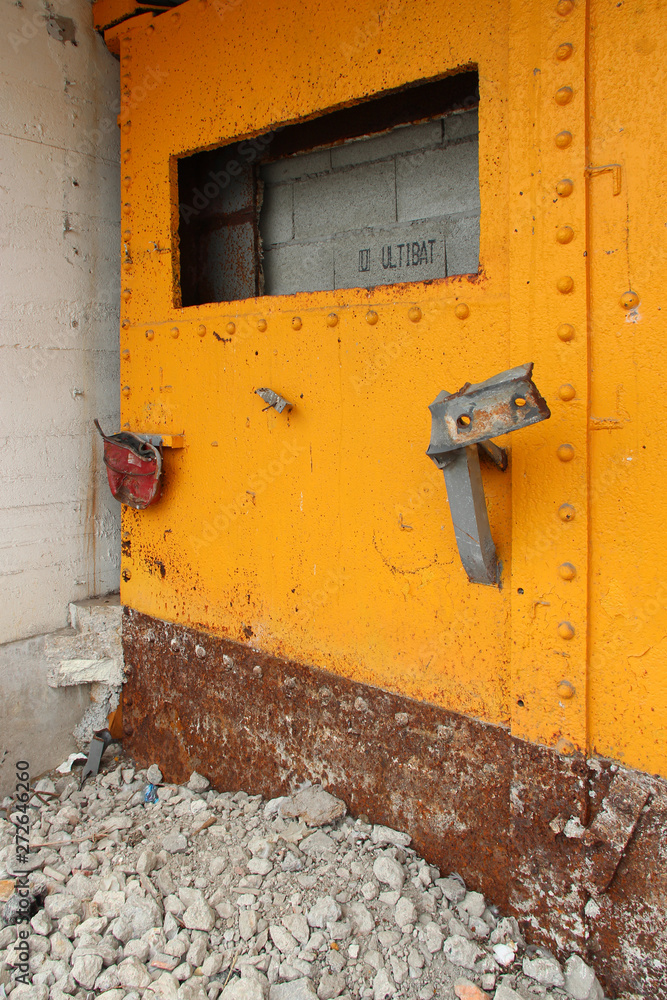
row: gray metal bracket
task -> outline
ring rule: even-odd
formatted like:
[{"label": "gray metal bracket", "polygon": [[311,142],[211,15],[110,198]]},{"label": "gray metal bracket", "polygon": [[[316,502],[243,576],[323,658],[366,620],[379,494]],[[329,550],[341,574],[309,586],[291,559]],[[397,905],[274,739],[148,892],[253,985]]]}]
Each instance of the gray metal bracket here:
[{"label": "gray metal bracket", "polygon": [[494,436],[521,429],[551,416],[548,406],[532,381],[533,363],[528,363],[476,384],[467,383],[456,393],[441,392],[429,407],[432,417],[432,432],[427,454],[443,472],[451,511],[457,545],[464,568],[471,582],[492,585],[498,584],[498,567],[495,547],[490,529],[479,460],[479,450],[502,470],[507,469],[507,452],[490,440]]}]

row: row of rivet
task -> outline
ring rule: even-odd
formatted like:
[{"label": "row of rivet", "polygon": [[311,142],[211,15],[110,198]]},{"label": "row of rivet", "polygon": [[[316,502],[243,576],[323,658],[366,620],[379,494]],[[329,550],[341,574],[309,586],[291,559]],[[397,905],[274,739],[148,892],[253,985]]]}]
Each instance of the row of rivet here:
[{"label": "row of rivet", "polygon": [[[469,307],[464,303],[458,303],[454,310],[455,315],[460,319],[468,318],[470,312]],[[417,307],[412,307],[408,313],[408,318],[413,322],[419,322],[422,318],[422,311]],[[375,325],[379,318],[378,313],[370,309],[365,316],[366,322],[370,325]],[[330,313],[326,318],[326,324],[332,328],[338,324],[339,316],[335,313]],[[296,316],[292,318],[291,325],[294,330],[301,330],[303,323],[300,317]],[[268,325],[266,319],[260,318],[257,322],[257,329],[261,332],[266,331]],[[227,334],[231,335],[236,332],[236,324],[230,320],[225,327]],[[208,328],[203,324],[199,324],[196,331],[200,337],[205,337]],[[169,330],[171,338],[177,339],[180,334],[179,328],[175,326]],[[146,338],[151,341],[154,339],[155,333],[154,329],[146,329],[145,334]],[[131,297],[131,290],[125,289],[120,295],[126,301]],[[129,327],[129,321],[125,320],[122,325],[125,329]]]},{"label": "row of rivet", "polygon": [[[556,242],[563,247],[574,241],[575,233],[573,227],[569,225],[563,225],[556,231]],[[556,90],[554,101],[561,107],[565,107],[572,101],[574,94],[572,87],[565,85]],[[557,458],[566,464],[575,458],[575,449],[571,443],[562,443],[557,449]],[[556,285],[558,292],[564,295],[571,294],[574,289],[574,279],[569,275],[563,275],[557,279]],[[557,627],[558,636],[567,642],[575,637],[575,628],[570,621],[560,621]],[[575,687],[568,681],[564,679],[558,684],[557,693],[561,699],[570,700],[575,695]],[[568,130],[562,130],[555,137],[556,148],[563,150],[569,148],[573,140],[572,133]],[[565,178],[556,183],[558,197],[565,198],[572,194],[574,186],[572,180]],[[572,55],[574,48],[571,43],[563,43],[557,47],[555,54],[556,59],[561,62],[567,61]],[[572,563],[566,562],[559,565],[559,574],[562,580],[571,581],[576,577],[576,568]],[[575,330],[571,324],[564,323],[558,327],[558,336],[561,341],[568,342],[574,338]],[[577,392],[571,383],[564,383],[559,390],[559,398],[565,402],[572,401]],[[575,509],[569,504],[562,504],[559,509],[559,515],[562,521],[568,522],[574,519]],[[556,10],[559,15],[564,17],[571,13],[574,7],[572,0],[559,0]],[[561,752],[572,752],[574,746],[567,740],[561,740],[558,747]]]}]

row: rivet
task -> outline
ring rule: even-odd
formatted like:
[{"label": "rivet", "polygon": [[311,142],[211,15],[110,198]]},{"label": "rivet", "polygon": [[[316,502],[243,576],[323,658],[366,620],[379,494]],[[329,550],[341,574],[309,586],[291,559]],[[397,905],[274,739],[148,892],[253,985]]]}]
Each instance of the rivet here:
[{"label": "rivet", "polygon": [[414,306],[409,309],[408,315],[409,321],[416,323],[420,321],[422,317],[422,311],[418,306]]},{"label": "rivet", "polygon": [[128,329],[130,325],[130,323],[128,319],[123,319],[121,323],[122,330],[123,329]]},{"label": "rivet", "polygon": [[565,462],[571,461],[575,455],[575,449],[570,443],[560,444],[557,450],[557,455],[560,461]]},{"label": "rivet", "polygon": [[570,43],[562,43],[557,49],[555,54],[557,59],[560,61],[564,61],[570,58],[573,52],[573,45]]},{"label": "rivet", "polygon": [[204,337],[206,333],[206,326],[203,324],[199,324],[197,328],[197,333],[199,337]]},{"label": "rivet", "polygon": [[558,148],[563,149],[569,147],[572,141],[572,135],[570,131],[564,130],[557,134],[555,138],[555,143]]},{"label": "rivet", "polygon": [[574,4],[573,0],[561,0],[557,3],[556,10],[557,14],[563,17],[569,15],[574,8]]},{"label": "rivet", "polygon": [[377,324],[379,318],[377,313],[373,310],[369,310],[366,314],[366,321],[369,325],[373,325]]},{"label": "rivet", "polygon": [[124,569],[122,572],[122,579],[126,582],[130,580],[131,578],[131,571],[128,569]]},{"label": "rivet", "polygon": [[131,175],[130,177],[129,175],[124,177],[123,182],[125,187],[128,188],[131,186],[132,180]]},{"label": "rivet", "polygon": [[229,321],[226,325],[226,332],[230,335],[234,334],[236,330],[236,327],[234,322],[233,321]]},{"label": "rivet", "polygon": [[337,314],[332,312],[327,316],[326,321],[327,326],[331,327],[335,327],[338,323],[339,319]]},{"label": "rivet", "polygon": [[123,206],[123,213],[126,215],[132,214],[131,213],[132,208],[131,203],[124,203]]},{"label": "rivet", "polygon": [[267,328],[267,322],[264,318],[260,318],[257,322],[257,327],[260,332],[265,332]]},{"label": "rivet", "polygon": [[126,301],[130,299],[132,292],[131,294],[131,289],[124,289],[121,294],[121,298]]},{"label": "rivet", "polygon": [[122,126],[122,131],[127,134],[131,129],[131,121],[126,121]]},{"label": "rivet", "polygon": [[131,391],[129,385],[124,385],[126,386],[123,386],[121,391],[123,396],[126,398],[129,397]]},{"label": "rivet", "polygon": [[621,296],[620,303],[624,309],[629,310],[636,308],[639,305],[640,299],[637,293],[631,290],[629,290]]},{"label": "rivet", "polygon": [[132,152],[130,147],[126,148],[123,154],[123,162],[128,163],[131,158],[131,154]]},{"label": "rivet", "polygon": [[462,320],[466,319],[469,315],[470,311],[469,306],[465,303],[460,303],[455,306],[454,312],[457,317]]},{"label": "rivet", "polygon": [[565,503],[559,507],[558,513],[561,520],[565,522],[569,522],[573,520],[575,516],[575,510],[573,506],[569,504]]},{"label": "rivet", "polygon": [[122,262],[123,269],[127,272],[131,271],[132,267],[132,263],[131,259],[127,258]]},{"label": "rivet", "polygon": [[195,645],[195,653],[198,658],[202,659],[206,657],[206,652],[205,648],[200,645]]},{"label": "rivet", "polygon": [[567,700],[573,698],[576,692],[574,687],[568,680],[561,680],[557,687],[557,692],[560,698]]},{"label": "rivet", "polygon": [[576,390],[570,383],[566,383],[561,385],[558,391],[559,396],[561,400],[565,401],[569,401],[573,399],[576,394]]},{"label": "rivet", "polygon": [[575,634],[575,630],[573,626],[569,621],[563,621],[559,623],[557,630],[560,637],[565,640],[571,640]]},{"label": "rivet", "polygon": [[560,577],[564,580],[570,581],[575,578],[576,574],[576,568],[572,563],[566,562],[559,566],[559,570],[558,570]]},{"label": "rivet", "polygon": [[292,328],[295,330],[300,330],[302,327],[302,321],[300,317],[296,316],[292,320]]},{"label": "rivet", "polygon": [[560,340],[566,342],[571,341],[575,335],[575,328],[570,324],[565,323],[558,326],[557,334]]},{"label": "rivet", "polygon": [[145,332],[146,339],[150,340],[151,342],[154,338],[154,333],[153,329],[147,329]]},{"label": "rivet", "polygon": [[175,339],[178,338],[179,334],[179,328],[175,326],[170,329],[170,336]]},{"label": "rivet", "polygon": [[567,756],[571,756],[575,751],[575,746],[571,741],[564,738],[560,738],[556,744],[556,748],[557,752],[561,755]]},{"label": "rivet", "polygon": [[573,97],[573,89],[567,85],[563,87],[559,88],[554,96],[556,103],[561,106],[569,104]]},{"label": "rivet", "polygon": [[574,231],[572,227],[567,225],[558,229],[556,236],[557,242],[561,244],[568,244],[574,239]]},{"label": "rivet", "polygon": [[130,352],[129,349],[124,349],[122,352],[122,357],[127,360],[128,360],[130,356]]},{"label": "rivet", "polygon": [[568,294],[573,290],[574,286],[574,282],[571,276],[563,276],[558,279],[557,284],[557,290],[563,294]]}]

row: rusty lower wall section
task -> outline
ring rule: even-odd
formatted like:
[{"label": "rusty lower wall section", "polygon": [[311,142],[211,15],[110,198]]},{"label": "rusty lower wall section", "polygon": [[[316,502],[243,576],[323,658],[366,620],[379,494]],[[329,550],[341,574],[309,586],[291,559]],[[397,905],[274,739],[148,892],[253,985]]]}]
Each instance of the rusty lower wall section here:
[{"label": "rusty lower wall section", "polygon": [[410,832],[416,849],[445,872],[456,871],[499,906],[517,915],[530,941],[549,943],[562,957],[575,948],[593,963],[612,996],[624,989],[655,1000],[667,1000],[667,861],[664,832],[667,821],[667,782],[602,761],[560,756],[553,750],[516,740],[504,729],[342,678],[315,668],[271,656],[244,645],[124,609],[123,638],[128,675],[124,705],[126,745],[141,763],[158,762],[169,779],[182,781],[196,768],[219,788],[277,796],[305,779],[319,782],[347,802],[351,813]]}]

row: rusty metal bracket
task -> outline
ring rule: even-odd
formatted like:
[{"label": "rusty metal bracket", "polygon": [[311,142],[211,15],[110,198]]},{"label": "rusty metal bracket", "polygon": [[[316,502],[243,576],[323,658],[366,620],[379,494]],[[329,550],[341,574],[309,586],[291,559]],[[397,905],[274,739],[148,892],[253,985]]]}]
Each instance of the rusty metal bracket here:
[{"label": "rusty metal bracket", "polygon": [[184,435],[174,435],[158,433],[154,434],[137,433],[135,436],[156,447],[165,447],[175,449],[179,449],[185,446]]},{"label": "rusty metal bracket", "polygon": [[86,763],[82,771],[79,788],[81,789],[85,781],[88,776],[97,776],[103,755],[107,747],[113,743],[119,743],[120,740],[112,736],[108,729],[101,729],[93,734]]},{"label": "rusty metal bracket", "polygon": [[479,448],[501,469],[507,468],[507,453],[490,440],[493,436],[524,428],[551,416],[548,406],[532,381],[533,363],[528,363],[476,384],[467,383],[456,393],[441,392],[429,407],[432,418],[432,432],[427,454],[443,472],[460,556],[470,582],[497,586],[498,572],[496,550],[491,534],[479,463]]},{"label": "rusty metal bracket", "polygon": [[291,412],[293,404],[269,388],[258,388],[254,391],[268,404],[264,409],[275,408],[276,412],[281,413],[286,409]]}]

